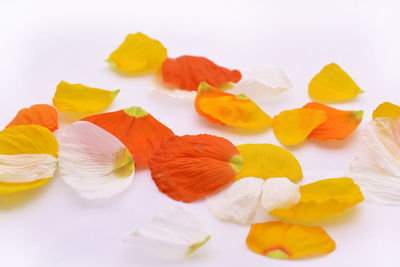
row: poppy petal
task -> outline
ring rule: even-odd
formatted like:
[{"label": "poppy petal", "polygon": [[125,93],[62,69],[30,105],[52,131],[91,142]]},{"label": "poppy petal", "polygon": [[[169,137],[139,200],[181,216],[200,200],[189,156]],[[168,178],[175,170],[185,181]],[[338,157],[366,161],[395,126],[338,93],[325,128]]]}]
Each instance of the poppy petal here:
[{"label": "poppy petal", "polygon": [[16,125],[28,125],[33,124],[40,125],[48,129],[53,132],[58,129],[58,125],[57,118],[58,117],[57,110],[53,107],[49,105],[43,104],[32,105],[32,106],[28,108],[21,109],[11,122],[5,127],[7,128]]},{"label": "poppy petal", "polygon": [[385,102],[381,104],[374,110],[372,115],[373,119],[375,119],[381,117],[388,117],[394,119],[398,119],[400,116],[400,106],[393,104],[389,102]]},{"label": "poppy petal", "polygon": [[296,204],[300,201],[301,197],[299,186],[293,183],[286,178],[273,178],[265,181],[262,187],[262,191],[261,202],[262,207],[268,211],[276,209],[281,209],[288,208]]}]

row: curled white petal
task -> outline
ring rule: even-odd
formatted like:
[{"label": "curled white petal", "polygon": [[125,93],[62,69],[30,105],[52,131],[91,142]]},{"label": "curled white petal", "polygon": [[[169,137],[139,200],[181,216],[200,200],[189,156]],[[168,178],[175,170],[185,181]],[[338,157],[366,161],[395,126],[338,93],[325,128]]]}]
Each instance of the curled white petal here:
[{"label": "curled white petal", "polygon": [[53,177],[56,169],[58,165],[58,160],[53,156],[49,154],[17,154],[15,155],[0,155],[0,182],[17,183],[32,182],[41,179],[46,178]]},{"label": "curled white petal", "polygon": [[78,192],[80,196],[90,199],[103,198],[110,197],[126,189],[131,183],[133,178],[134,168],[132,157],[125,146],[114,136],[101,128],[89,122],[83,121],[79,121],[74,123],[64,131],[59,144],[59,155],[60,173],[64,181]]},{"label": "curled white petal", "polygon": [[275,209],[279,209],[288,208],[296,204],[300,201],[301,196],[299,186],[293,183],[286,178],[271,178],[266,180],[262,187],[261,205],[268,211],[274,210]]},{"label": "curled white petal", "polygon": [[260,199],[262,185],[265,181],[261,178],[248,177],[239,180],[230,185],[230,186],[211,196],[206,199],[206,203],[209,209],[214,216],[223,221],[231,221],[241,225],[247,225],[252,223],[255,212]]},{"label": "curled white petal", "polygon": [[191,253],[203,245],[209,240],[210,236],[200,219],[192,213],[185,209],[178,206],[167,210],[156,216],[146,225],[136,230],[129,238],[129,242],[135,245],[137,249],[143,249],[154,254],[167,257],[180,257]]}]

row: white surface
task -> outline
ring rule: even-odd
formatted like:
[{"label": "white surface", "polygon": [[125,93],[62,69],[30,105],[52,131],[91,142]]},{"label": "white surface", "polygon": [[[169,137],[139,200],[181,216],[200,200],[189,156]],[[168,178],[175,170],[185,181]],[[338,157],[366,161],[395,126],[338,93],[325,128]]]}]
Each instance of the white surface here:
[{"label": "white surface", "polygon": [[[399,4],[395,1],[233,1],[133,1],[104,3],[99,1],[21,1],[1,0],[0,5],[0,50],[2,62],[0,66],[1,109],[0,126],[5,126],[21,108],[40,103],[49,103],[60,80],[108,89],[122,89],[110,111],[139,104],[178,134],[210,133],[228,138],[235,144],[257,142],[279,144],[271,130],[259,134],[242,133],[230,128],[211,124],[196,114],[192,102],[185,99],[174,99],[152,92],[149,77],[135,78],[116,74],[104,61],[129,33],[141,31],[163,42],[172,57],[188,54],[205,56],[224,66],[241,70],[258,66],[284,69],[294,87],[262,104],[262,108],[272,116],[283,110],[299,107],[308,102],[307,85],[311,78],[327,63],[336,62],[348,72],[365,92],[354,101],[333,105],[338,108],[366,111],[362,128],[371,117],[373,108],[385,100],[400,104],[398,74],[399,50]],[[400,207],[363,203],[321,224],[336,242],[338,248],[329,255],[291,262],[274,260],[252,253],[246,246],[245,241],[249,228],[219,221],[212,216],[202,201],[185,205],[207,222],[213,235],[208,244],[186,260],[170,262],[135,257],[123,239],[138,227],[145,224],[156,214],[176,203],[157,191],[148,170],[138,171],[131,186],[117,197],[102,201],[83,200],[57,177],[38,190],[0,198],[0,266],[48,267],[93,266],[278,266],[399,266]],[[302,165],[305,177],[301,183],[307,183],[320,178],[339,177],[346,173],[350,160],[366,151],[361,139],[361,130],[357,131],[345,141],[309,141],[291,150]]]}]

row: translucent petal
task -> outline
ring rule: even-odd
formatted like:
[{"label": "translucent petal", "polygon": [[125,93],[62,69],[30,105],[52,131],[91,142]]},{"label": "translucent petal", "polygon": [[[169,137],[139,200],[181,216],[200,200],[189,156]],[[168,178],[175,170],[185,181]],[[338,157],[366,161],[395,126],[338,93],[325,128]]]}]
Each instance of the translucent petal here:
[{"label": "translucent petal", "polygon": [[293,259],[318,254],[326,254],[332,252],[335,248],[335,243],[325,231],[321,227],[315,226],[305,226],[287,223],[278,221],[279,222],[271,222],[256,224],[252,225],[246,241],[249,248],[254,252],[275,259]]},{"label": "translucent petal", "polygon": [[275,134],[278,140],[285,145],[295,145],[300,143],[304,141],[314,129],[327,120],[327,116],[325,111],[321,110],[306,108],[297,108],[299,109],[287,110],[282,112],[274,117],[272,122],[272,126]]},{"label": "translucent petal", "polygon": [[352,99],[363,92],[346,72],[335,63],[330,63],[332,64],[327,65],[312,79],[310,83],[308,92],[310,97],[318,101],[325,102],[344,101]]},{"label": "translucent petal", "polygon": [[70,84],[64,81],[61,81],[58,86],[54,97],[53,98],[53,105],[60,111],[76,112],[88,114],[100,112],[109,106],[113,102],[115,98],[118,94],[120,90],[111,91],[95,88],[88,87],[81,84]]},{"label": "translucent petal", "polygon": [[211,213],[220,220],[234,222],[241,225],[247,225],[252,223],[260,197],[262,185],[265,181],[259,178],[247,177],[249,178],[244,178],[237,181],[217,193],[206,198],[206,203]]},{"label": "translucent petal", "polygon": [[140,74],[150,72],[159,69],[164,61],[167,57],[167,49],[157,40],[151,38],[140,32],[133,34],[129,34],[121,45],[109,56],[108,61],[112,67],[127,72],[135,74]]},{"label": "translucent petal", "polygon": [[131,155],[127,149],[116,137],[92,123],[84,121],[79,121],[74,123],[69,127],[64,132],[60,142],[60,173],[64,181],[79,193],[80,196],[90,199],[105,198],[115,195],[126,189],[132,182],[134,170],[134,163]]},{"label": "translucent petal", "polygon": [[281,209],[288,208],[296,204],[300,201],[301,197],[299,186],[293,183],[286,178],[274,178],[266,180],[262,187],[262,192],[261,201],[262,207],[268,211],[276,209]]},{"label": "translucent petal", "polygon": [[150,223],[136,230],[130,237],[129,242],[135,245],[137,250],[150,252],[156,255],[173,258],[190,254],[206,243],[210,239],[210,235],[199,218],[184,208],[179,207],[175,207],[169,209],[154,217]]},{"label": "translucent petal", "polygon": [[373,119],[375,119],[381,117],[386,117],[394,119],[398,119],[400,116],[400,106],[393,104],[389,102],[385,102],[381,104],[374,110],[372,115]]},{"label": "translucent petal", "polygon": [[238,174],[235,179],[240,179],[244,177],[258,177],[266,179],[273,177],[286,177],[295,182],[300,180],[303,176],[300,164],[294,156],[287,150],[281,147],[270,144],[245,144],[237,146],[237,147],[243,159],[243,168]]},{"label": "translucent petal", "polygon": [[53,132],[58,129],[58,125],[57,118],[58,117],[57,110],[53,107],[49,105],[43,104],[38,104],[32,106],[28,108],[21,109],[15,117],[6,127],[7,128],[16,125],[28,125],[33,124],[40,125],[48,129]]}]

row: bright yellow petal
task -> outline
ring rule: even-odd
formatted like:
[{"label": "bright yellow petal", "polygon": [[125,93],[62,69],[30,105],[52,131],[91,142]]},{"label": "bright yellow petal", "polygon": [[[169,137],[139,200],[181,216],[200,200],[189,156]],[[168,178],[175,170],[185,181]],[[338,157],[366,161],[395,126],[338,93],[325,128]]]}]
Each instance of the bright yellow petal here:
[{"label": "bright yellow petal", "polygon": [[393,104],[389,102],[385,102],[381,104],[374,110],[372,115],[373,119],[375,119],[381,117],[387,117],[391,118],[396,119],[400,116],[400,106]]},{"label": "bright yellow petal", "polygon": [[51,177],[43,179],[42,179],[27,183],[10,183],[0,182],[0,194],[10,194],[29,190],[37,188],[47,183],[51,178]]},{"label": "bright yellow petal", "polygon": [[286,145],[294,145],[298,144],[302,142],[306,139],[313,129],[314,129],[322,123],[327,120],[327,116],[325,111],[321,110],[306,108],[299,108],[296,109],[284,111],[277,115],[273,118],[272,125],[274,132],[276,136],[280,142]]},{"label": "bright yellow petal", "polygon": [[227,96],[213,97],[200,99],[199,106],[202,111],[225,124],[236,127],[249,128],[255,129],[259,128],[263,128],[271,126],[271,118],[252,101],[243,95],[229,95]]},{"label": "bright yellow petal", "polygon": [[70,84],[64,81],[62,81],[58,84],[55,95],[53,98],[53,104],[59,111],[63,111],[76,112],[88,114],[100,112],[109,106],[113,102],[115,98],[118,94],[120,90],[111,91],[95,88],[88,87],[81,84]]},{"label": "bright yellow petal", "polygon": [[159,69],[164,60],[167,58],[167,49],[158,41],[139,32],[135,34],[129,34],[124,41],[109,57],[108,61],[111,65],[113,67],[120,70],[135,74],[140,74],[153,71]]},{"label": "bright yellow petal", "polygon": [[276,209],[270,212],[270,214],[278,217],[296,221],[307,222],[317,221],[338,213],[361,202],[364,198],[360,190],[359,186],[354,183],[352,179],[345,177],[341,178],[334,178],[321,180],[316,182],[301,186],[300,189],[301,195],[301,199],[299,203],[287,209]]},{"label": "bright yellow petal", "polygon": [[323,102],[343,101],[352,99],[363,92],[346,72],[335,63],[330,64],[325,66],[311,81],[309,85],[309,96],[313,99]]},{"label": "bright yellow petal", "polygon": [[276,259],[293,259],[316,254],[326,254],[332,252],[335,248],[335,243],[325,231],[321,227],[313,226],[305,226],[281,222],[268,222],[266,223],[253,224],[246,241],[249,248],[256,253]]},{"label": "bright yellow petal", "polygon": [[266,179],[273,177],[286,177],[294,182],[301,180],[303,176],[300,164],[294,156],[287,150],[278,146],[270,144],[245,144],[237,146],[237,147],[243,159],[243,168],[234,179],[240,179],[246,177],[257,177]]}]

